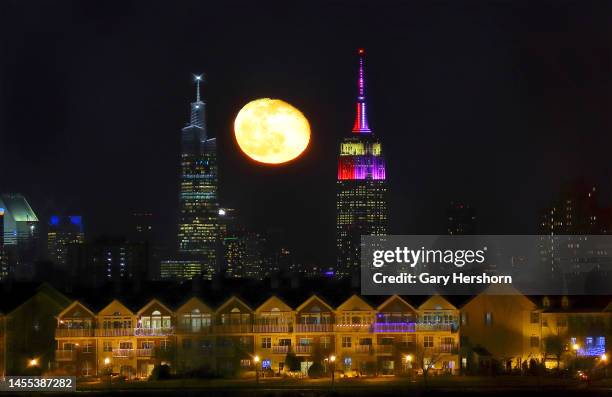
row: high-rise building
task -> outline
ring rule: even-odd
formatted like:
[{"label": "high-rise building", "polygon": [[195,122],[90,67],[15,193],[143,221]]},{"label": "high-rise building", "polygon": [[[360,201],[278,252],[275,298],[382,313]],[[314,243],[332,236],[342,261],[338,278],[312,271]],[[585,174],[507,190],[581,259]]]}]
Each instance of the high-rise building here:
[{"label": "high-rise building", "polygon": [[460,202],[451,202],[447,210],[447,234],[452,235],[472,235],[476,233],[476,212],[474,208],[467,204]]},{"label": "high-rise building", "polygon": [[366,105],[364,63],[365,53],[363,49],[359,49],[358,95],[356,109],[356,116],[351,136],[345,137],[340,144],[340,153],[338,161],[337,190],[337,226],[336,230],[337,256],[337,276],[346,277],[359,267],[360,261],[360,241],[362,235],[386,235],[388,227],[388,214],[386,172],[385,161],[380,140],[374,134],[368,125]]},{"label": "high-rise building", "polygon": [[34,262],[39,259],[39,220],[24,196],[20,194],[2,194],[0,197],[0,208],[4,208],[3,225],[4,243],[5,253],[8,258],[8,265],[9,271],[15,279],[28,280],[34,278],[35,274]]},{"label": "high-rise building", "polygon": [[67,265],[67,255],[69,246],[75,244],[84,244],[84,232],[82,218],[81,216],[65,216],[53,215],[50,219],[47,235],[47,250],[49,259],[59,265],[63,266]]},{"label": "high-rise building", "polygon": [[201,76],[196,76],[196,101],[191,104],[190,122],[182,129],[181,138],[181,161],[179,207],[178,249],[181,259],[196,260],[203,262],[202,273],[209,273],[211,269],[216,270],[217,265],[216,260],[219,236],[218,217],[219,212],[217,182],[217,164],[216,139],[208,137],[205,118],[205,109],[206,103],[201,100],[200,91]]},{"label": "high-rise building", "polygon": [[104,237],[89,243],[70,245],[67,251],[68,275],[74,285],[98,287],[112,281],[131,280],[140,281],[145,278],[148,267],[148,256],[146,244],[128,241],[123,238],[114,238]]},{"label": "high-rise building", "polygon": [[4,217],[5,209],[0,207],[0,281],[8,276],[8,263],[6,254],[4,248]]}]

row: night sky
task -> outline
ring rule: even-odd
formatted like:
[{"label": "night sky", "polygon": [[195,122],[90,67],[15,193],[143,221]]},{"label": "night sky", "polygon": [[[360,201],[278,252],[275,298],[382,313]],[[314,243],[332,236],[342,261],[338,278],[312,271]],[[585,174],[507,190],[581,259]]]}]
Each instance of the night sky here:
[{"label": "night sky", "polygon": [[[208,129],[219,141],[221,204],[238,210],[245,222],[255,228],[283,228],[300,259],[334,263],[336,157],[341,137],[350,133],[354,116],[357,65],[356,48],[365,47],[370,126],[384,142],[390,191],[391,233],[444,233],[445,210],[450,200],[464,200],[478,209],[480,233],[534,233],[537,223],[537,209],[553,197],[562,180],[583,174],[593,179],[607,192],[612,181],[610,174],[612,139],[612,2],[504,1],[317,2],[207,1],[43,1],[5,0],[0,3],[0,192],[22,192],[42,218],[53,212],[83,214],[89,236],[125,231],[131,211],[153,211],[161,238],[170,241],[175,238],[178,189],[179,138],[195,94],[190,74],[204,72],[208,81],[202,88],[208,107]],[[280,98],[301,109],[310,121],[313,134],[310,146],[301,158],[285,166],[263,166],[250,161],[240,152],[233,138],[232,121],[243,104],[258,97]]]}]

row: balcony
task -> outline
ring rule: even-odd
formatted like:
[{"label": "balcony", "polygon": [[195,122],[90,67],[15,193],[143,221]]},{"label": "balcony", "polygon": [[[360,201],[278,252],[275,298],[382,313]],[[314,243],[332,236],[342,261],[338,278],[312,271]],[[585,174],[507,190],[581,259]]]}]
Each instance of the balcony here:
[{"label": "balcony", "polygon": [[72,350],[56,350],[55,353],[55,360],[58,361],[75,361],[76,357],[76,351]]},{"label": "balcony", "polygon": [[214,326],[215,333],[229,334],[234,333],[249,333],[253,332],[253,328],[251,324],[244,323],[246,324],[232,324],[218,325]]},{"label": "balcony", "polygon": [[152,348],[142,348],[136,350],[136,356],[139,357],[154,357],[155,355],[155,350]]},{"label": "balcony", "polygon": [[275,354],[285,354],[289,352],[289,346],[272,346],[272,353]]},{"label": "balcony", "polygon": [[395,346],[393,345],[379,345],[376,350],[378,354],[393,354],[395,350]]},{"label": "balcony", "polygon": [[172,327],[168,327],[164,328],[135,328],[134,331],[134,335],[137,336],[164,336],[173,335],[174,333],[174,328]]},{"label": "balcony", "polygon": [[99,329],[95,329],[95,335],[99,337],[111,337],[132,336],[133,334],[133,329],[131,328],[103,328]]},{"label": "balcony", "polygon": [[288,333],[293,331],[292,325],[288,324],[253,324],[253,332],[258,333]]},{"label": "balcony", "polygon": [[55,336],[59,338],[66,337],[66,338],[85,337],[94,337],[94,328],[56,328],[55,332]]},{"label": "balcony", "polygon": [[373,349],[371,345],[356,345],[355,348],[355,352],[359,354],[368,354],[371,352],[373,352]]},{"label": "balcony", "polygon": [[175,330],[179,334],[196,334],[207,335],[212,333],[213,327],[211,326],[204,326],[197,328],[186,326],[180,326]]},{"label": "balcony", "polygon": [[453,324],[449,323],[417,323],[416,326],[416,330],[419,331],[445,331],[449,332],[454,329],[453,328]]},{"label": "balcony", "polygon": [[455,353],[456,351],[456,345],[454,344],[440,344],[437,349],[439,353],[449,353],[447,354]]},{"label": "balcony", "polygon": [[312,352],[312,346],[310,345],[299,345],[295,346],[295,353],[298,354],[311,354]]},{"label": "balcony", "polygon": [[131,358],[133,357],[134,349],[114,349],[113,348],[112,353],[113,358]]},{"label": "balcony", "polygon": [[380,333],[411,333],[415,332],[416,328],[415,323],[400,322],[394,323],[390,323],[378,322],[373,324],[373,332]]},{"label": "balcony", "polygon": [[333,330],[333,324],[297,324],[296,328],[296,332],[308,333],[313,332],[332,332]]},{"label": "balcony", "polygon": [[337,332],[370,332],[372,326],[373,325],[365,323],[361,323],[363,324],[335,324],[333,329]]}]

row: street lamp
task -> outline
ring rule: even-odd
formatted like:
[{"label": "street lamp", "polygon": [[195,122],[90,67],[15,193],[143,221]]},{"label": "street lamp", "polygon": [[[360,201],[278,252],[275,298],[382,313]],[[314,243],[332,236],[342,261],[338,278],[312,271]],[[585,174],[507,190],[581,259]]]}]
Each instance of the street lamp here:
[{"label": "street lamp", "polygon": [[256,383],[259,384],[259,363],[260,359],[258,355],[257,355],[255,356],[254,357],[255,368],[256,374]]},{"label": "street lamp", "polygon": [[28,360],[28,367],[34,367],[38,366],[38,360],[35,358],[31,358],[33,359]]},{"label": "street lamp", "polygon": [[605,353],[603,353],[600,357],[601,361],[605,363],[608,361],[608,355]]},{"label": "street lamp", "polygon": [[578,352],[580,348],[580,345],[576,343],[575,342],[572,346],[572,350],[573,349],[575,353],[574,366],[574,370],[576,370],[577,366],[577,362]]},{"label": "street lamp", "polygon": [[106,357],[104,360],[105,369],[108,374],[109,386],[109,388],[112,388],[112,367],[110,367],[110,361],[111,361],[109,357]]},{"label": "street lamp", "polygon": [[329,358],[330,365],[331,369],[331,383],[333,389],[335,377],[335,363],[336,357],[335,355],[331,355]]}]

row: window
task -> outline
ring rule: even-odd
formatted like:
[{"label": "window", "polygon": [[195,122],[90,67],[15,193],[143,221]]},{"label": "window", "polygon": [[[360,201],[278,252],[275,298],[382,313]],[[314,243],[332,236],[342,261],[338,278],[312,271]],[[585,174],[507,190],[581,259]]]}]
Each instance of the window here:
[{"label": "window", "polygon": [[144,349],[153,349],[154,347],[154,342],[152,341],[142,341],[141,344],[141,348]]},{"label": "window", "polygon": [[249,359],[241,359],[240,362],[240,366],[243,368],[247,368],[251,366],[251,360]]},{"label": "window", "polygon": [[327,349],[330,348],[331,344],[331,338],[328,336],[323,336],[321,337],[320,338],[320,344],[323,349]]},{"label": "window", "polygon": [[424,336],[424,342],[423,346],[426,348],[432,348],[434,345],[434,337],[432,336]]},{"label": "window", "polygon": [[103,344],[103,351],[106,352],[111,352],[112,350],[112,345],[111,341],[104,341]]},{"label": "window", "polygon": [[530,316],[531,322],[531,324],[536,324],[540,322],[540,313],[538,312],[531,312],[531,318]]},{"label": "window", "polygon": [[352,366],[352,358],[350,357],[345,357],[344,360],[344,369],[347,370],[351,370]]},{"label": "window", "polygon": [[262,368],[265,369],[271,369],[271,360],[267,359],[263,359],[265,360],[262,360]]},{"label": "window", "polygon": [[272,345],[271,338],[269,337],[265,337],[261,339],[261,347],[267,349],[271,348],[271,343]]},{"label": "window", "polygon": [[342,339],[342,347],[345,348],[350,348],[352,345],[352,341],[350,336],[343,336]]},{"label": "window", "polygon": [[93,343],[91,342],[84,342],[83,345],[82,352],[85,353],[89,353],[93,352]]},{"label": "window", "polygon": [[560,316],[557,321],[557,325],[560,327],[566,327],[567,325],[567,318],[564,316]]},{"label": "window", "polygon": [[539,337],[537,336],[531,336],[530,340],[530,344],[532,348],[536,348],[539,347],[540,343],[539,342]]},{"label": "window", "polygon": [[169,350],[171,346],[171,344],[169,340],[164,340],[160,341],[160,349],[163,350]]},{"label": "window", "polygon": [[493,322],[493,316],[492,312],[486,312],[484,316],[484,322],[486,326],[492,326]]},{"label": "window", "polygon": [[182,345],[183,349],[190,350],[192,346],[192,340],[188,338],[184,339],[183,338]]},{"label": "window", "polygon": [[281,346],[291,346],[291,339],[279,339],[278,343],[280,347]]},{"label": "window", "polygon": [[119,348],[122,349],[132,349],[132,342],[120,342],[119,344]]}]

